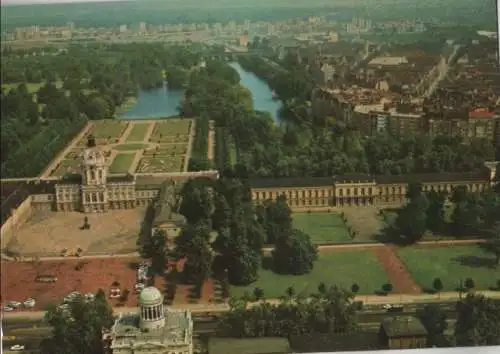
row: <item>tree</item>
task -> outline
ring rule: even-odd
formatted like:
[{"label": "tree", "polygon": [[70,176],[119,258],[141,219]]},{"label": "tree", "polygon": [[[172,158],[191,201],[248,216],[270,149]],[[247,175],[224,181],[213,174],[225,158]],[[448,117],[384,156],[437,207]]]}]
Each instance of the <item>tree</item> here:
[{"label": "tree", "polygon": [[351,292],[352,290],[353,294],[357,294],[359,292],[360,288],[358,284],[356,283],[354,283],[351,287]]},{"label": "tree", "polygon": [[411,244],[420,240],[426,231],[427,225],[427,213],[428,203],[426,198],[422,192],[422,188],[420,184],[410,184],[408,188],[407,197],[409,201],[400,209],[398,210],[396,219],[394,224],[395,230],[398,234],[398,240],[405,244]]},{"label": "tree", "polygon": [[318,285],[318,292],[321,294],[325,294],[327,290],[326,284],[322,282]]},{"label": "tree", "polygon": [[473,279],[471,278],[467,278],[464,283],[465,288],[469,291],[473,289],[475,287],[475,283]]},{"label": "tree", "polygon": [[433,282],[433,287],[435,291],[436,291],[439,295],[443,288],[443,284],[440,278],[435,278]]},{"label": "tree", "polygon": [[264,297],[264,292],[261,288],[257,287],[254,290],[253,294],[255,298],[256,301],[259,301],[263,299]]},{"label": "tree", "polygon": [[272,252],[273,263],[276,271],[283,274],[292,274],[296,275],[305,274],[312,270],[318,254],[317,248],[311,241],[309,235],[299,230],[293,229],[289,235],[282,236],[276,240],[276,244],[274,249]]},{"label": "tree", "polygon": [[387,283],[382,286],[382,290],[386,293],[389,293],[393,291],[393,285],[391,283]]},{"label": "tree", "polygon": [[446,194],[442,192],[437,192],[432,190],[426,194],[429,204],[426,213],[427,229],[436,232],[442,231],[445,224],[445,216],[444,205],[446,197]]},{"label": "tree", "polygon": [[296,294],[295,288],[293,286],[289,286],[286,290],[286,294],[289,299],[292,299]]},{"label": "tree", "polygon": [[217,192],[214,198],[214,205],[215,209],[212,218],[212,224],[214,230],[219,231],[225,228],[229,227],[231,221],[232,211],[223,194]]},{"label": "tree", "polygon": [[48,308],[45,317],[45,319],[53,329],[53,336],[51,342],[49,354],[64,354],[103,353],[102,336],[102,329],[109,329],[113,323],[113,312],[111,307],[107,302],[104,292],[100,289],[92,301],[86,301],[81,295],[68,304],[67,308],[64,309],[57,305],[53,305]]},{"label": "tree", "polygon": [[435,304],[431,304],[425,306],[423,310],[417,310],[417,316],[421,321],[428,333],[428,345],[437,345],[444,332],[447,328],[447,318],[446,314],[442,311],[439,305]]},{"label": "tree", "polygon": [[455,338],[458,346],[473,346],[500,345],[500,306],[495,300],[487,298],[481,295],[468,294],[466,298],[461,301],[457,304],[457,320],[455,330]]},{"label": "tree", "polygon": [[484,249],[488,252],[494,255],[495,259],[495,263],[496,267],[498,267],[500,263],[500,222],[497,222],[491,230],[488,230],[488,237],[487,241],[484,246]]},{"label": "tree", "polygon": [[188,225],[184,227],[179,237],[175,239],[176,247],[175,249],[178,256],[185,257],[186,261],[184,267],[185,276],[190,280],[196,283],[202,282],[209,277],[213,261],[213,254],[210,242],[210,230],[204,222],[196,225]]}]

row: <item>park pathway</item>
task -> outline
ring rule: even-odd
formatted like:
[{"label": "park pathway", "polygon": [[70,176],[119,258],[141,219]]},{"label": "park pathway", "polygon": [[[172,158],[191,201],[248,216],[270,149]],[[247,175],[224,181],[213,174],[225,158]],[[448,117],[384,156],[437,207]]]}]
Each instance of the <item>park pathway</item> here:
[{"label": "park pathway", "polygon": [[144,153],[144,150],[142,149],[137,151],[133,154],[135,155],[133,160],[129,168],[128,173],[133,174],[135,173],[142,158]]},{"label": "park pathway", "polygon": [[209,161],[213,160],[215,153],[215,122],[213,121],[209,121],[209,126],[208,145],[208,150],[207,157]]},{"label": "park pathway", "polygon": [[190,130],[188,144],[186,152],[184,159],[184,164],[182,173],[183,172],[188,172],[189,162],[191,155],[195,137],[196,127],[196,120],[194,119],[193,118]]},{"label": "park pathway", "polygon": [[135,126],[135,123],[131,122],[128,122],[127,128],[125,130],[122,134],[118,141],[118,144],[122,144],[125,143],[134,126]]},{"label": "park pathway", "polygon": [[387,246],[374,248],[371,250],[376,256],[386,272],[389,278],[390,283],[393,285],[395,292],[403,294],[421,294],[421,289],[411,277],[408,271],[397,255],[395,247],[385,245]]},{"label": "park pathway", "polygon": [[[366,250],[370,250],[374,251],[380,248],[391,247],[381,243],[358,243],[354,244],[346,243],[347,244],[325,245],[319,245],[317,249],[321,252],[334,252],[345,251]],[[471,245],[485,242],[485,240],[479,239],[472,239],[468,240],[455,240],[433,241],[424,241],[416,244],[417,247],[429,247],[429,248],[450,246],[455,245]],[[79,258],[86,259],[100,258],[121,257],[141,257],[137,251],[133,253],[123,254],[85,254]],[[45,256],[38,257],[38,261],[49,261],[70,259],[73,257]],[[17,261],[14,259],[3,254],[1,255],[4,261]],[[266,247],[261,250],[265,254],[272,251],[274,247]],[[18,261],[32,261],[32,257],[22,257],[16,260]]]},{"label": "park pathway", "polygon": [[147,130],[143,140],[143,142],[148,143],[149,143],[152,135],[154,131],[155,125],[155,123],[153,122],[149,122],[148,130]]}]

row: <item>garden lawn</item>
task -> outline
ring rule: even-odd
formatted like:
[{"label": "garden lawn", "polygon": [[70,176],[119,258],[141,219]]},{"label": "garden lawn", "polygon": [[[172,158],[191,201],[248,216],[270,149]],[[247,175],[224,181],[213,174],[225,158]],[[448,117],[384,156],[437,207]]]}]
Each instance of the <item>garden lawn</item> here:
[{"label": "garden lawn", "polygon": [[311,239],[314,243],[330,243],[349,242],[350,238],[345,224],[339,215],[335,213],[319,212],[315,213],[293,213],[292,215],[294,227],[303,231],[310,235]]},{"label": "garden lawn", "polygon": [[141,124],[137,123],[133,125],[132,129],[126,139],[127,142],[132,141],[142,141],[145,137],[149,127],[149,124],[145,123]]},{"label": "garden lawn", "polygon": [[298,294],[303,293],[309,295],[313,293],[317,293],[319,284],[324,283],[327,285],[337,285],[349,290],[354,282],[360,286],[359,294],[371,294],[380,289],[383,284],[388,282],[388,278],[375,256],[371,251],[351,251],[333,252],[324,251],[319,253],[319,258],[315,263],[314,268],[311,273],[299,276],[287,275],[280,275],[268,270],[261,269],[258,280],[248,286],[231,286],[231,295],[237,297],[243,296],[246,291],[252,294],[254,289],[258,287],[263,290],[265,298],[278,298],[285,295],[285,291],[288,287],[293,286]]},{"label": "garden lawn", "polygon": [[135,157],[135,153],[130,153],[128,154],[124,153],[120,153],[115,156],[115,157],[109,169],[110,173],[127,173]]},{"label": "garden lawn", "polygon": [[469,245],[465,246],[453,246],[434,248],[405,248],[398,251],[398,255],[407,267],[414,280],[425,290],[432,289],[433,279],[440,278],[444,287],[444,291],[455,291],[458,287],[460,280],[465,281],[466,278],[471,278],[475,281],[476,289],[480,289],[485,290],[496,285],[496,281],[500,278],[500,267],[496,269],[490,266],[494,263],[494,257],[490,254],[486,253],[480,246],[474,245]]}]

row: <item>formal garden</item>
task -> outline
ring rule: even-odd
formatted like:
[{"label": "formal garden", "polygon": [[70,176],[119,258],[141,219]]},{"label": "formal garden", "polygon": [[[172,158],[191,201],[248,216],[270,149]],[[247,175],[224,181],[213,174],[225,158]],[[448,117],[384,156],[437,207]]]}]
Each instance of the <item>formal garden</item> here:
[{"label": "formal garden", "polygon": [[132,142],[143,141],[146,137],[146,135],[150,126],[150,124],[146,123],[134,123],[128,135],[125,140],[128,142]]},{"label": "formal garden", "polygon": [[109,172],[113,174],[126,173],[128,172],[134,160],[136,154],[134,153],[118,153],[114,158],[109,168]]},{"label": "formal garden", "polygon": [[100,120],[93,122],[93,125],[89,132],[91,134],[95,137],[98,142],[103,140],[107,143],[114,143],[118,142],[128,125],[128,123],[125,123],[118,120],[113,120]]},{"label": "formal garden", "polygon": [[193,120],[187,119],[169,119],[160,123],[155,123],[155,126],[153,132],[150,137],[150,142],[161,143],[186,143],[189,141],[189,137],[192,121]]}]

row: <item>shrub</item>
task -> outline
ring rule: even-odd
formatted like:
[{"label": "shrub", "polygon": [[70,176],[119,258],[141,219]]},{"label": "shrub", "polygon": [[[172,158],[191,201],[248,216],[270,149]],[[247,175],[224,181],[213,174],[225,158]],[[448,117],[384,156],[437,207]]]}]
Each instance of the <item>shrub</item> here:
[{"label": "shrub", "polygon": [[391,283],[387,283],[382,286],[382,290],[387,293],[389,293],[393,291],[393,285]]},{"label": "shrub", "polygon": [[475,283],[473,279],[472,278],[468,278],[466,279],[464,284],[466,289],[469,290],[473,289],[475,287]]}]

